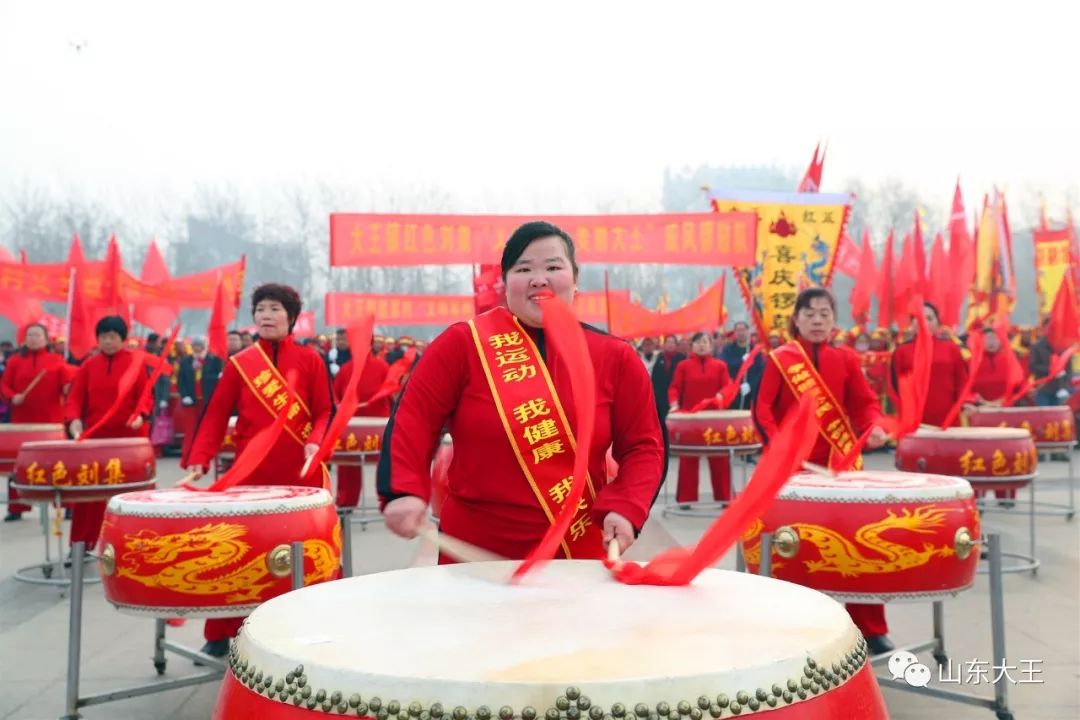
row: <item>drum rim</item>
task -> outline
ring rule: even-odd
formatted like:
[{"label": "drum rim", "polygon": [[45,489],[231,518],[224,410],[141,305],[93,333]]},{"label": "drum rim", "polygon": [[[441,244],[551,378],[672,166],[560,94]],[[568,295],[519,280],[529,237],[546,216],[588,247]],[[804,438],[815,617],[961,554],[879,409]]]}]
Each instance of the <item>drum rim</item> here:
[{"label": "drum rim", "polygon": [[[967,441],[980,440],[1030,440],[1032,435],[1022,428],[1004,427],[968,427],[953,427],[945,429],[935,428],[920,428],[913,434],[902,438],[901,442],[910,439],[963,440]],[[987,433],[988,437],[977,437],[983,433]]]},{"label": "drum rim", "polygon": [[745,419],[749,420],[753,417],[751,410],[729,409],[723,410],[704,410],[696,412],[674,411],[668,413],[664,419],[669,419],[673,418],[680,419],[691,419],[709,417],[720,417],[736,419]]},{"label": "drum rim", "polygon": [[0,425],[0,435],[5,434],[12,434],[20,432],[58,432],[63,433],[64,427],[63,423],[4,423]]},{"label": "drum rim", "polygon": [[20,493],[37,493],[46,492],[53,496],[59,491],[61,495],[68,494],[75,494],[69,501],[79,501],[78,495],[102,494],[103,490],[115,489],[115,492],[108,493],[112,496],[133,492],[151,490],[156,484],[156,476],[151,478],[132,483],[87,485],[77,486],[58,486],[49,484],[41,485],[28,485],[11,482],[11,486]]},{"label": "drum rim", "polygon": [[145,447],[152,449],[149,439],[142,437],[130,437],[128,438],[89,438],[85,440],[53,440],[27,441],[22,444],[22,448],[32,450],[40,449],[75,448],[132,447]]},{"label": "drum rim", "polygon": [[[903,471],[893,470],[856,471],[840,473],[840,477],[847,475],[881,474],[939,477],[950,481],[949,485],[922,488],[918,487],[852,487],[844,494],[845,488],[840,485],[825,486],[811,485],[790,485],[796,478],[813,478],[817,473],[801,472],[793,475],[777,494],[777,500],[801,501],[815,501],[858,504],[880,504],[884,502],[926,502],[970,499],[975,495],[968,478],[937,473]],[[914,495],[920,490],[927,490],[925,495]],[[787,494],[789,490],[799,494]]]},{"label": "drum rim", "polygon": [[975,407],[971,414],[973,415],[986,414],[1013,414],[1032,413],[1036,414],[1045,413],[1063,413],[1071,418],[1073,414],[1065,404],[1058,406],[1040,406],[1018,407],[1014,406],[1004,407]]},{"label": "drum rim", "polygon": [[[333,496],[323,488],[300,486],[287,486],[245,485],[212,494],[219,496],[234,490],[243,490],[291,487],[313,492],[297,497],[283,497],[252,499],[237,498],[235,502],[218,502],[210,504],[168,502],[151,503],[117,495],[110,499],[105,513],[126,517],[173,519],[232,517],[263,515],[288,514],[334,506]],[[169,491],[187,495],[208,494],[206,490],[189,491],[173,486],[169,487],[147,489],[146,491],[161,492]],[[191,512],[183,512],[179,508],[191,509]],[[293,501],[295,505],[285,506]]]}]

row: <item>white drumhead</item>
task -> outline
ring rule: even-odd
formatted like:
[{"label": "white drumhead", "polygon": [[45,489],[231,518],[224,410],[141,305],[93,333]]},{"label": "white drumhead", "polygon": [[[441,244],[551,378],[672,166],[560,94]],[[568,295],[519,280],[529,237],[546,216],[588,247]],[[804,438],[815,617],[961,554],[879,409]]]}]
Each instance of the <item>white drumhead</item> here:
[{"label": "white drumhead", "polygon": [[389,418],[385,417],[377,417],[355,416],[350,418],[347,424],[348,428],[354,428],[375,429],[380,431],[384,430]]},{"label": "white drumhead", "polygon": [[597,705],[676,702],[724,693],[730,696],[800,680],[810,658],[827,668],[854,659],[862,639],[842,606],[815,590],[756,575],[709,569],[684,588],[618,584],[598,561],[553,561],[516,586],[506,583],[518,563],[502,562],[432,566],[361,576],[306,588],[266,601],[246,620],[230,661],[281,679],[300,665],[311,688],[389,702],[441,703],[449,714],[451,707],[509,706],[518,713],[529,705],[542,715],[568,687],[577,687]]},{"label": "white drumhead", "polygon": [[332,504],[332,496],[325,489],[299,486],[239,486],[218,492],[169,488],[126,493],[112,497],[108,504],[108,511],[114,514],[147,517],[214,517],[294,512]]},{"label": "white drumhead", "polygon": [[1023,415],[1044,415],[1057,416],[1064,415],[1070,418],[1072,414],[1067,406],[1035,406],[1017,407],[1013,406],[1007,407],[976,407],[972,412],[973,415],[983,414],[988,415],[1014,414]]},{"label": "white drumhead", "polygon": [[751,417],[751,412],[746,410],[706,410],[692,413],[684,412],[671,412],[665,417],[669,420],[681,420],[685,421],[702,420],[726,420],[730,421],[737,420],[749,420]]},{"label": "white drumhead", "polygon": [[929,428],[920,428],[914,433],[914,437],[931,439],[958,440],[968,441],[981,439],[992,440],[1023,439],[1029,439],[1030,435],[1026,430],[1018,428],[980,427],[952,427],[947,429]]},{"label": "white drumhead", "polygon": [[778,498],[794,500],[817,500],[838,502],[933,501],[970,498],[974,495],[970,483],[962,478],[939,475],[891,471],[858,471],[839,473],[833,476],[816,473],[801,473],[793,476],[778,494]]},{"label": "white drumhead", "polygon": [[9,433],[48,432],[62,432],[64,428],[63,424],[40,423],[0,423],[0,434]]}]

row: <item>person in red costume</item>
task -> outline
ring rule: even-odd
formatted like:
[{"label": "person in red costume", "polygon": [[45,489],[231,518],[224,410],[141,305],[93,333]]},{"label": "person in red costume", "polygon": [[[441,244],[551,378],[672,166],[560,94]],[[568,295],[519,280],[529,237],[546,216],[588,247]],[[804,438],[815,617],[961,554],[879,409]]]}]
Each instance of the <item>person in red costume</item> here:
[{"label": "person in red costume", "polygon": [[[64,413],[69,433],[76,439],[102,419],[117,400],[120,381],[132,363],[143,363],[143,353],[124,348],[128,330],[125,320],[118,316],[107,316],[98,321],[95,329],[99,351],[85,359],[76,372],[68,394]],[[149,431],[149,394],[145,391],[151,369],[146,368],[145,372],[137,373],[135,382],[107,422],[94,432],[93,438],[113,438],[146,437]],[[106,501],[74,503],[72,507],[71,543],[82,541],[89,550],[96,544],[106,507]]]},{"label": "person in red costume", "polygon": [[[14,424],[61,424],[64,419],[64,405],[63,396],[70,378],[62,356],[48,351],[48,335],[45,326],[35,323],[26,327],[23,348],[12,355],[7,361],[0,384],[0,397],[11,405],[10,422]],[[31,507],[18,501],[17,492],[9,484],[8,495],[8,512],[3,521],[7,522],[21,519],[22,513],[29,511]]]},{"label": "person in red costume", "polygon": [[[368,405],[364,404],[381,389],[390,368],[384,360],[376,355],[373,341],[372,354],[365,362],[357,387],[357,397],[361,405],[354,415],[358,417],[390,417],[391,401],[390,397],[384,397]],[[339,465],[337,469],[338,482],[336,504],[341,508],[351,508],[357,506],[362,490],[362,478],[363,470],[361,466]],[[341,366],[334,380],[335,396],[340,400],[349,382],[354,369],[354,361],[350,360]]]},{"label": "person in red costume", "polygon": [[[960,395],[968,379],[968,366],[958,345],[951,341],[939,337],[940,324],[938,310],[932,303],[924,303],[924,315],[928,329],[933,337],[932,387],[928,395],[922,418],[923,423],[939,426],[944,422],[953,406],[960,400]],[[914,341],[909,341],[896,348],[893,354],[892,369],[892,382],[894,389],[897,385],[897,377],[911,371],[914,359]]]},{"label": "person in red costume", "polygon": [[[726,362],[713,357],[712,340],[708,333],[700,332],[693,335],[691,342],[691,355],[677,366],[669,390],[668,396],[671,412],[691,412],[698,403],[719,397],[724,388],[732,382]],[[676,499],[678,503],[689,503],[698,501],[700,457],[683,457],[679,459],[678,481]],[[724,454],[712,456],[708,458],[714,501],[729,501],[731,493],[731,474],[729,457]]]},{"label": "person in red costume", "polygon": [[[1007,354],[1014,353],[1013,349],[1003,345],[997,332],[990,326],[983,327],[984,346],[984,355],[977,369],[972,389],[977,405],[1001,405],[1007,393],[1016,389],[1009,387],[1009,369],[1012,362],[1019,363],[1018,358],[1009,358]],[[994,494],[1005,505],[1010,507],[1015,500],[1016,493],[1015,489],[1009,490],[995,490]],[[976,490],[976,497],[985,496],[985,491]]]},{"label": "person in red costume", "polygon": [[[853,441],[865,431],[870,430],[867,446],[876,449],[885,443],[887,436],[881,425],[881,408],[862,371],[858,355],[848,347],[837,348],[830,345],[831,333],[835,323],[835,301],[829,290],[812,288],[801,292],[796,299],[790,329],[793,340],[774,350],[766,364],[755,405],[755,419],[765,445],[778,434],[780,424],[789,413],[794,412],[803,392],[819,392],[818,413],[821,423],[818,439],[808,461],[825,467],[849,448],[841,442]],[[887,635],[888,630],[882,605],[848,604],[846,608],[874,654],[889,652],[895,648]],[[842,429],[842,435],[835,441],[829,428]]]},{"label": "person in red costume", "polygon": [[[254,485],[303,485],[300,475],[305,460],[316,452],[333,414],[333,398],[328,368],[318,353],[295,342],[291,333],[302,308],[300,297],[293,288],[278,284],[264,284],[255,289],[252,296],[252,316],[258,331],[258,342],[230,357],[197,428],[184,467],[193,472],[196,480],[205,474],[220,448],[233,410],[238,411],[234,439],[239,459],[252,438],[261,430],[273,424],[279,412],[286,412],[289,417],[275,446],[242,483]],[[201,651],[215,657],[224,657],[230,640],[243,622],[242,618],[207,619],[204,631],[206,642]],[[314,472],[312,482],[321,487],[322,475]]]},{"label": "person in red costume", "polygon": [[[465,323],[455,324],[430,343],[405,386],[384,435],[377,480],[387,528],[404,538],[413,537],[425,520],[432,489],[430,469],[443,429],[448,427],[454,442],[454,456],[448,472],[448,494],[440,514],[441,531],[510,559],[524,559],[549,529],[569,492],[574,453],[576,420],[568,368],[542,329],[541,297],[553,295],[569,305],[574,300],[578,274],[573,242],[566,232],[547,222],[529,222],[516,229],[503,250],[501,265],[508,307],[496,307]],[[644,524],[659,487],[663,462],[663,442],[649,376],[631,344],[585,325],[584,333],[596,380],[596,424],[591,446],[586,449],[590,483],[562,545],[562,557],[601,559],[611,539],[624,551]],[[617,476],[605,484],[608,447],[619,467]],[[442,555],[439,563],[453,562]]]}]

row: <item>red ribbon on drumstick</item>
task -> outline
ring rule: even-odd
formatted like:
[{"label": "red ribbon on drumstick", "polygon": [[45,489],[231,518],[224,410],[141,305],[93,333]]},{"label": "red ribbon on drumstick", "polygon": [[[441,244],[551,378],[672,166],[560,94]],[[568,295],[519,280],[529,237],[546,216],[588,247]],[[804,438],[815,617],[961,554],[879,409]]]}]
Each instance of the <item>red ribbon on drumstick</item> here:
[{"label": "red ribbon on drumstick", "polygon": [[552,294],[540,297],[543,327],[546,335],[567,367],[573,393],[576,418],[576,449],[573,474],[570,491],[557,518],[540,541],[513,573],[511,581],[519,579],[536,567],[554,558],[563,539],[569,528],[585,489],[588,458],[594,432],[596,401],[596,378],[584,333],[576,316],[571,308]]},{"label": "red ribbon on drumstick", "polygon": [[[138,379],[138,374],[146,370],[145,355],[142,351],[133,350],[130,364],[118,381],[116,398],[104,415],[93,425],[82,432],[76,442],[80,442],[90,437],[113,418],[129,395]],[[128,421],[129,427],[134,418]],[[138,413],[136,404],[136,418]]]},{"label": "red ribbon on drumstick", "polygon": [[320,468],[332,453],[339,438],[360,405],[357,395],[357,389],[362,373],[370,354],[375,319],[373,315],[366,315],[357,323],[347,328],[347,335],[353,361],[352,372],[334,417],[326,432],[317,452],[307,459],[300,474],[302,480],[307,480],[315,468]]},{"label": "red ribbon on drumstick", "polygon": [[604,562],[617,581],[628,584],[662,585],[666,586],[687,585],[700,573],[717,562],[753,521],[764,513],[772,503],[781,488],[809,457],[817,440],[819,422],[814,411],[816,401],[807,393],[801,397],[797,409],[782,422],[779,431],[761,457],[751,481],[707,531],[694,548],[671,548],[661,553],[644,566],[631,562],[620,562],[610,557]]}]

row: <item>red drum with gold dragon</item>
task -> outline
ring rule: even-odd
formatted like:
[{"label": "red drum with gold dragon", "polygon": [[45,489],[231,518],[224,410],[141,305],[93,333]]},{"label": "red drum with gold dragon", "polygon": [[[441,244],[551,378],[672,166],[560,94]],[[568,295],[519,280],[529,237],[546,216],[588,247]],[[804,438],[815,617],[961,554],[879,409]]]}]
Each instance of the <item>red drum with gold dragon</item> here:
[{"label": "red drum with gold dragon", "polygon": [[1023,429],[992,427],[958,427],[946,429],[922,428],[900,440],[897,445],[895,459],[897,469],[910,472],[948,475],[961,477],[970,482],[976,490],[995,489],[1015,489],[1027,486],[1035,475],[1037,464],[1037,452],[1031,434]]},{"label": "red drum with gold dragon", "polygon": [[676,455],[710,455],[728,452],[732,448],[742,448],[759,445],[761,439],[755,428],[750,411],[734,410],[713,410],[690,413],[674,412],[668,414],[666,420],[672,453]]},{"label": "red drum with gold dragon", "polygon": [[24,443],[18,453],[13,484],[21,499],[32,501],[51,501],[59,494],[64,503],[105,500],[117,494],[154,487],[155,481],[156,461],[154,449],[147,438],[103,438],[80,441],[68,440],[33,441]]},{"label": "red drum with gold dragon", "polygon": [[864,471],[833,474],[802,473],[791,477],[765,515],[754,522],[743,538],[743,551],[748,568],[756,573],[761,559],[760,532],[773,534],[772,573],[776,578],[811,587],[846,602],[923,601],[950,597],[971,586],[980,554],[971,550],[979,537],[980,527],[971,485],[960,478],[889,471]]},{"label": "red drum with gold dragon", "polygon": [[227,617],[247,614],[262,602],[291,590],[290,542],[303,541],[305,584],[334,580],[340,576],[341,529],[330,493],[320,488],[288,486],[237,486],[221,492],[195,491],[179,488],[130,493],[110,499],[97,548],[106,598],[121,611],[164,617]]}]

